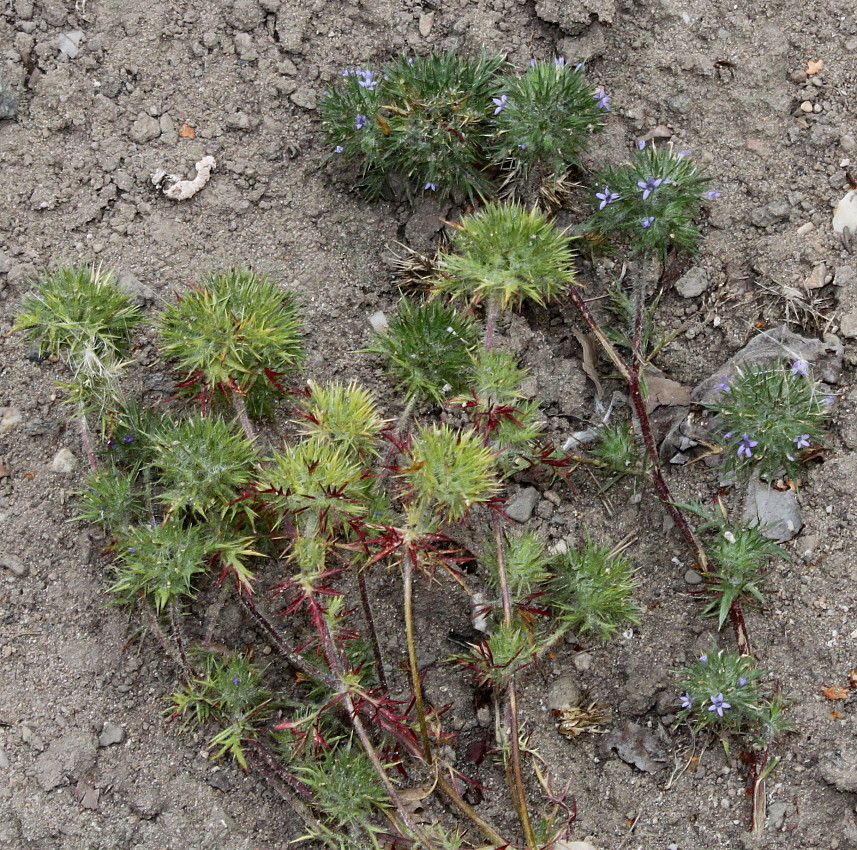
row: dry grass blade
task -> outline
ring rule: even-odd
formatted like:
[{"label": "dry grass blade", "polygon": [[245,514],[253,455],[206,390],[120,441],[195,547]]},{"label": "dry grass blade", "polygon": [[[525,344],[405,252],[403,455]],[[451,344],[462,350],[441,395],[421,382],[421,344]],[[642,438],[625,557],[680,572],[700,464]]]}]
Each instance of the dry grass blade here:
[{"label": "dry grass blade", "polygon": [[391,262],[394,276],[401,289],[408,292],[428,292],[431,288],[432,283],[439,273],[436,260],[438,255],[430,256],[425,255],[399,242],[394,243],[403,250],[403,254],[391,254]]}]

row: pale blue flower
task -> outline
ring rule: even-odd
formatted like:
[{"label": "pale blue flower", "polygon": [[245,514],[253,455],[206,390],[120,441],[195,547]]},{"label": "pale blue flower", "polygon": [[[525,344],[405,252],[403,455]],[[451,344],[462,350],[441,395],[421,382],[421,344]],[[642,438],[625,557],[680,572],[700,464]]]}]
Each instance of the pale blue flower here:
[{"label": "pale blue flower", "polygon": [[655,220],[654,216],[650,216],[640,221],[641,227],[645,228],[649,228],[653,224]]},{"label": "pale blue flower", "polygon": [[686,693],[681,696],[681,707],[685,709],[691,708],[696,698],[687,693]]},{"label": "pale blue flower", "polygon": [[721,193],[716,190],[710,190],[703,193],[701,197],[705,200],[711,201],[719,197]]},{"label": "pale blue flower", "polygon": [[619,199],[620,197],[619,193],[612,192],[609,187],[610,186],[605,185],[603,191],[595,194],[595,197],[599,199],[601,203],[599,205],[599,210],[603,210],[607,205]]},{"label": "pale blue flower", "polygon": [[637,186],[644,191],[642,191],[642,199],[646,200],[652,192],[664,182],[663,178],[648,177],[645,181],[638,181]]},{"label": "pale blue flower", "polygon": [[492,114],[496,115],[499,114],[502,110],[506,108],[508,99],[506,94],[503,94],[498,97],[492,98],[492,101],[495,106],[494,113]]},{"label": "pale blue flower", "polygon": [[798,359],[793,362],[791,369],[791,373],[805,377],[809,377],[809,362],[803,359]]},{"label": "pale blue flower", "polygon": [[748,459],[752,457],[753,455],[752,449],[758,446],[758,441],[753,440],[745,433],[740,441],[737,451],[737,455],[740,457],[744,456]]},{"label": "pale blue flower", "polygon": [[708,707],[707,711],[716,711],[719,717],[724,717],[724,710],[731,708],[731,704],[725,702],[724,694],[720,693],[715,696],[711,696],[710,699],[712,704]]},{"label": "pale blue flower", "polygon": [[804,434],[796,437],[792,438],[792,442],[796,443],[796,448],[799,449],[808,448],[810,445],[810,434]]},{"label": "pale blue flower", "polygon": [[593,94],[593,96],[596,100],[596,106],[601,109],[608,111],[611,109],[610,104],[611,97],[605,93],[604,87],[599,87]]},{"label": "pale blue flower", "polygon": [[368,120],[365,115],[358,113],[356,116],[356,121],[355,125],[356,129],[362,129],[368,125]]}]

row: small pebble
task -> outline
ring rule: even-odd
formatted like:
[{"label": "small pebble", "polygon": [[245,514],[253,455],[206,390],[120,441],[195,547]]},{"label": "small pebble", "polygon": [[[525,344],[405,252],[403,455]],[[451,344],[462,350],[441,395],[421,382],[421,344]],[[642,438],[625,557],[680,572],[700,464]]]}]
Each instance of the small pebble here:
[{"label": "small pebble", "polygon": [[58,474],[68,474],[73,472],[78,466],[78,460],[68,448],[62,448],[57,453],[51,462],[50,467],[51,471]]},{"label": "small pebble", "polygon": [[107,722],[103,726],[102,731],[98,739],[98,746],[102,748],[121,743],[125,740],[125,730],[119,725]]},{"label": "small pebble", "polygon": [[697,585],[701,583],[703,579],[701,575],[697,570],[690,569],[685,572],[684,576],[684,580],[686,584],[693,585]]},{"label": "small pebble", "polygon": [[28,572],[28,566],[17,556],[8,552],[0,555],[0,566],[7,569],[19,578],[26,576]]},{"label": "small pebble", "polygon": [[574,677],[568,675],[560,677],[553,682],[548,692],[547,699],[548,709],[552,711],[561,711],[579,705],[581,697],[581,690]]},{"label": "small pebble", "polygon": [[808,100],[801,103],[800,106],[801,111],[805,113],[813,113],[813,104]]},{"label": "small pebble", "polygon": [[592,665],[592,655],[586,652],[582,652],[577,654],[573,660],[574,665],[576,669],[582,672],[589,670]]},{"label": "small pebble", "polygon": [[811,232],[815,229],[814,223],[810,222],[806,222],[797,229],[797,234],[801,236]]},{"label": "small pebble", "polygon": [[0,421],[0,437],[14,430],[23,420],[20,410],[13,408],[6,408]]}]

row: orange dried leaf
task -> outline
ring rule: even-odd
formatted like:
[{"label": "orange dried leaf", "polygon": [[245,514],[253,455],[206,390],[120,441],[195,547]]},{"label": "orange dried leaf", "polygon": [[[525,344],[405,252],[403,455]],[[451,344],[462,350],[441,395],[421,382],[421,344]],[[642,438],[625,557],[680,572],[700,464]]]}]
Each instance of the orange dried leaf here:
[{"label": "orange dried leaf", "polygon": [[824,59],[816,60],[811,60],[807,61],[807,65],[806,70],[807,75],[813,75],[819,73],[823,69],[824,65]]},{"label": "orange dried leaf", "polygon": [[179,137],[183,138],[194,139],[195,137],[195,132],[194,128],[189,125],[184,123],[179,131]]},{"label": "orange dried leaf", "polygon": [[834,710],[830,712],[830,717],[835,720],[838,719],[842,719],[846,717],[846,715]]},{"label": "orange dried leaf", "polygon": [[832,686],[830,687],[822,687],[821,690],[825,697],[829,700],[833,701],[846,699],[848,695],[848,688],[837,686]]}]

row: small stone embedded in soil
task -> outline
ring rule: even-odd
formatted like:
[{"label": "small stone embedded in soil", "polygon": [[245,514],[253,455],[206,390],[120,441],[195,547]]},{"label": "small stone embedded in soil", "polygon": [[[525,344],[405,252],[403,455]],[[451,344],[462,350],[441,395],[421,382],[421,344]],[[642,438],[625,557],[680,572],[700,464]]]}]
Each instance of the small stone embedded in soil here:
[{"label": "small stone embedded in soil", "polygon": [[590,669],[592,665],[592,654],[585,652],[580,652],[574,657],[573,662],[576,669],[581,672],[584,672]]},{"label": "small stone embedded in soil", "polygon": [[751,527],[758,527],[763,536],[780,543],[789,541],[799,533],[803,526],[800,510],[795,492],[790,489],[779,491],[754,477],[748,481],[745,503],[742,521]]},{"label": "small stone embedded in soil", "polygon": [[243,31],[249,31],[255,28],[261,24],[264,18],[264,12],[257,0],[234,0],[231,11],[228,16],[229,23],[236,29]]},{"label": "small stone embedded in soil", "polygon": [[853,339],[857,338],[857,309],[842,314],[840,317],[840,331],[843,336],[849,339]]},{"label": "small stone embedded in soil", "polygon": [[526,487],[513,497],[504,509],[507,516],[517,522],[522,523],[529,521],[539,499],[539,493],[534,487]]},{"label": "small stone embedded in soil", "polygon": [[231,791],[233,786],[228,774],[223,770],[216,771],[206,778],[207,784],[215,789],[225,793]]},{"label": "small stone embedded in soil", "polygon": [[23,417],[20,411],[16,408],[5,408],[0,421],[0,437],[12,431],[23,421]]},{"label": "small stone embedded in soil", "polygon": [[151,820],[157,817],[164,809],[166,805],[165,799],[153,790],[145,788],[138,788],[129,796],[128,803],[129,807],[140,817],[145,820]]},{"label": "small stone embedded in soil", "polygon": [[50,467],[51,471],[58,474],[69,474],[75,471],[78,465],[78,460],[68,448],[62,448],[57,453],[51,462]]},{"label": "small stone embedded in soil", "polygon": [[17,117],[17,103],[15,93],[9,84],[0,75],[0,119],[11,119]]},{"label": "small stone embedded in soil", "polygon": [[824,780],[841,792],[852,793],[857,793],[857,751],[852,748],[826,758],[819,763],[819,772]]},{"label": "small stone embedded in soil", "polygon": [[827,282],[827,268],[825,262],[814,264],[814,266],[810,274],[805,278],[804,283],[805,288],[809,290],[814,290],[822,288]]},{"label": "small stone embedded in soil", "polygon": [[560,677],[553,682],[548,692],[547,699],[547,703],[549,711],[561,711],[565,709],[577,706],[580,702],[582,694],[580,689],[574,677],[568,675]]},{"label": "small stone embedded in soil", "polygon": [[615,729],[608,733],[599,741],[598,750],[602,755],[608,755],[613,749],[621,759],[645,772],[653,773],[665,768],[667,760],[667,753],[660,741],[654,734],[644,727],[632,722],[628,721],[620,729]]},{"label": "small stone embedded in soil", "polygon": [[153,140],[160,136],[161,132],[160,122],[155,118],[145,113],[140,113],[131,128],[130,133],[131,140],[139,144],[143,144]]},{"label": "small stone embedded in soil", "polygon": [[697,570],[690,569],[685,572],[684,576],[684,580],[686,584],[693,585],[697,585],[701,584],[703,579],[701,575]]},{"label": "small stone embedded in soil", "polygon": [[697,267],[693,267],[675,282],[676,292],[684,298],[691,298],[699,296],[709,288],[710,281],[704,269]]},{"label": "small stone embedded in soil", "polygon": [[425,14],[420,15],[418,26],[421,37],[427,38],[431,31],[434,20],[434,12],[430,12]]},{"label": "small stone embedded in soil", "polygon": [[119,725],[108,722],[106,722],[103,727],[98,739],[98,746],[104,748],[116,744],[122,743],[125,739],[126,734],[124,729]]},{"label": "small stone embedded in soil", "polygon": [[23,724],[20,728],[22,741],[30,746],[38,752],[42,752],[45,748],[45,744],[43,740],[30,726]]},{"label": "small stone embedded in soil", "polygon": [[56,46],[62,54],[73,60],[79,55],[80,49],[80,45],[84,38],[84,32],[80,30],[75,30],[60,34],[56,40]]},{"label": "small stone embedded in soil", "polygon": [[0,566],[10,571],[17,577],[25,577],[28,573],[28,566],[17,556],[7,552],[0,555]]}]

